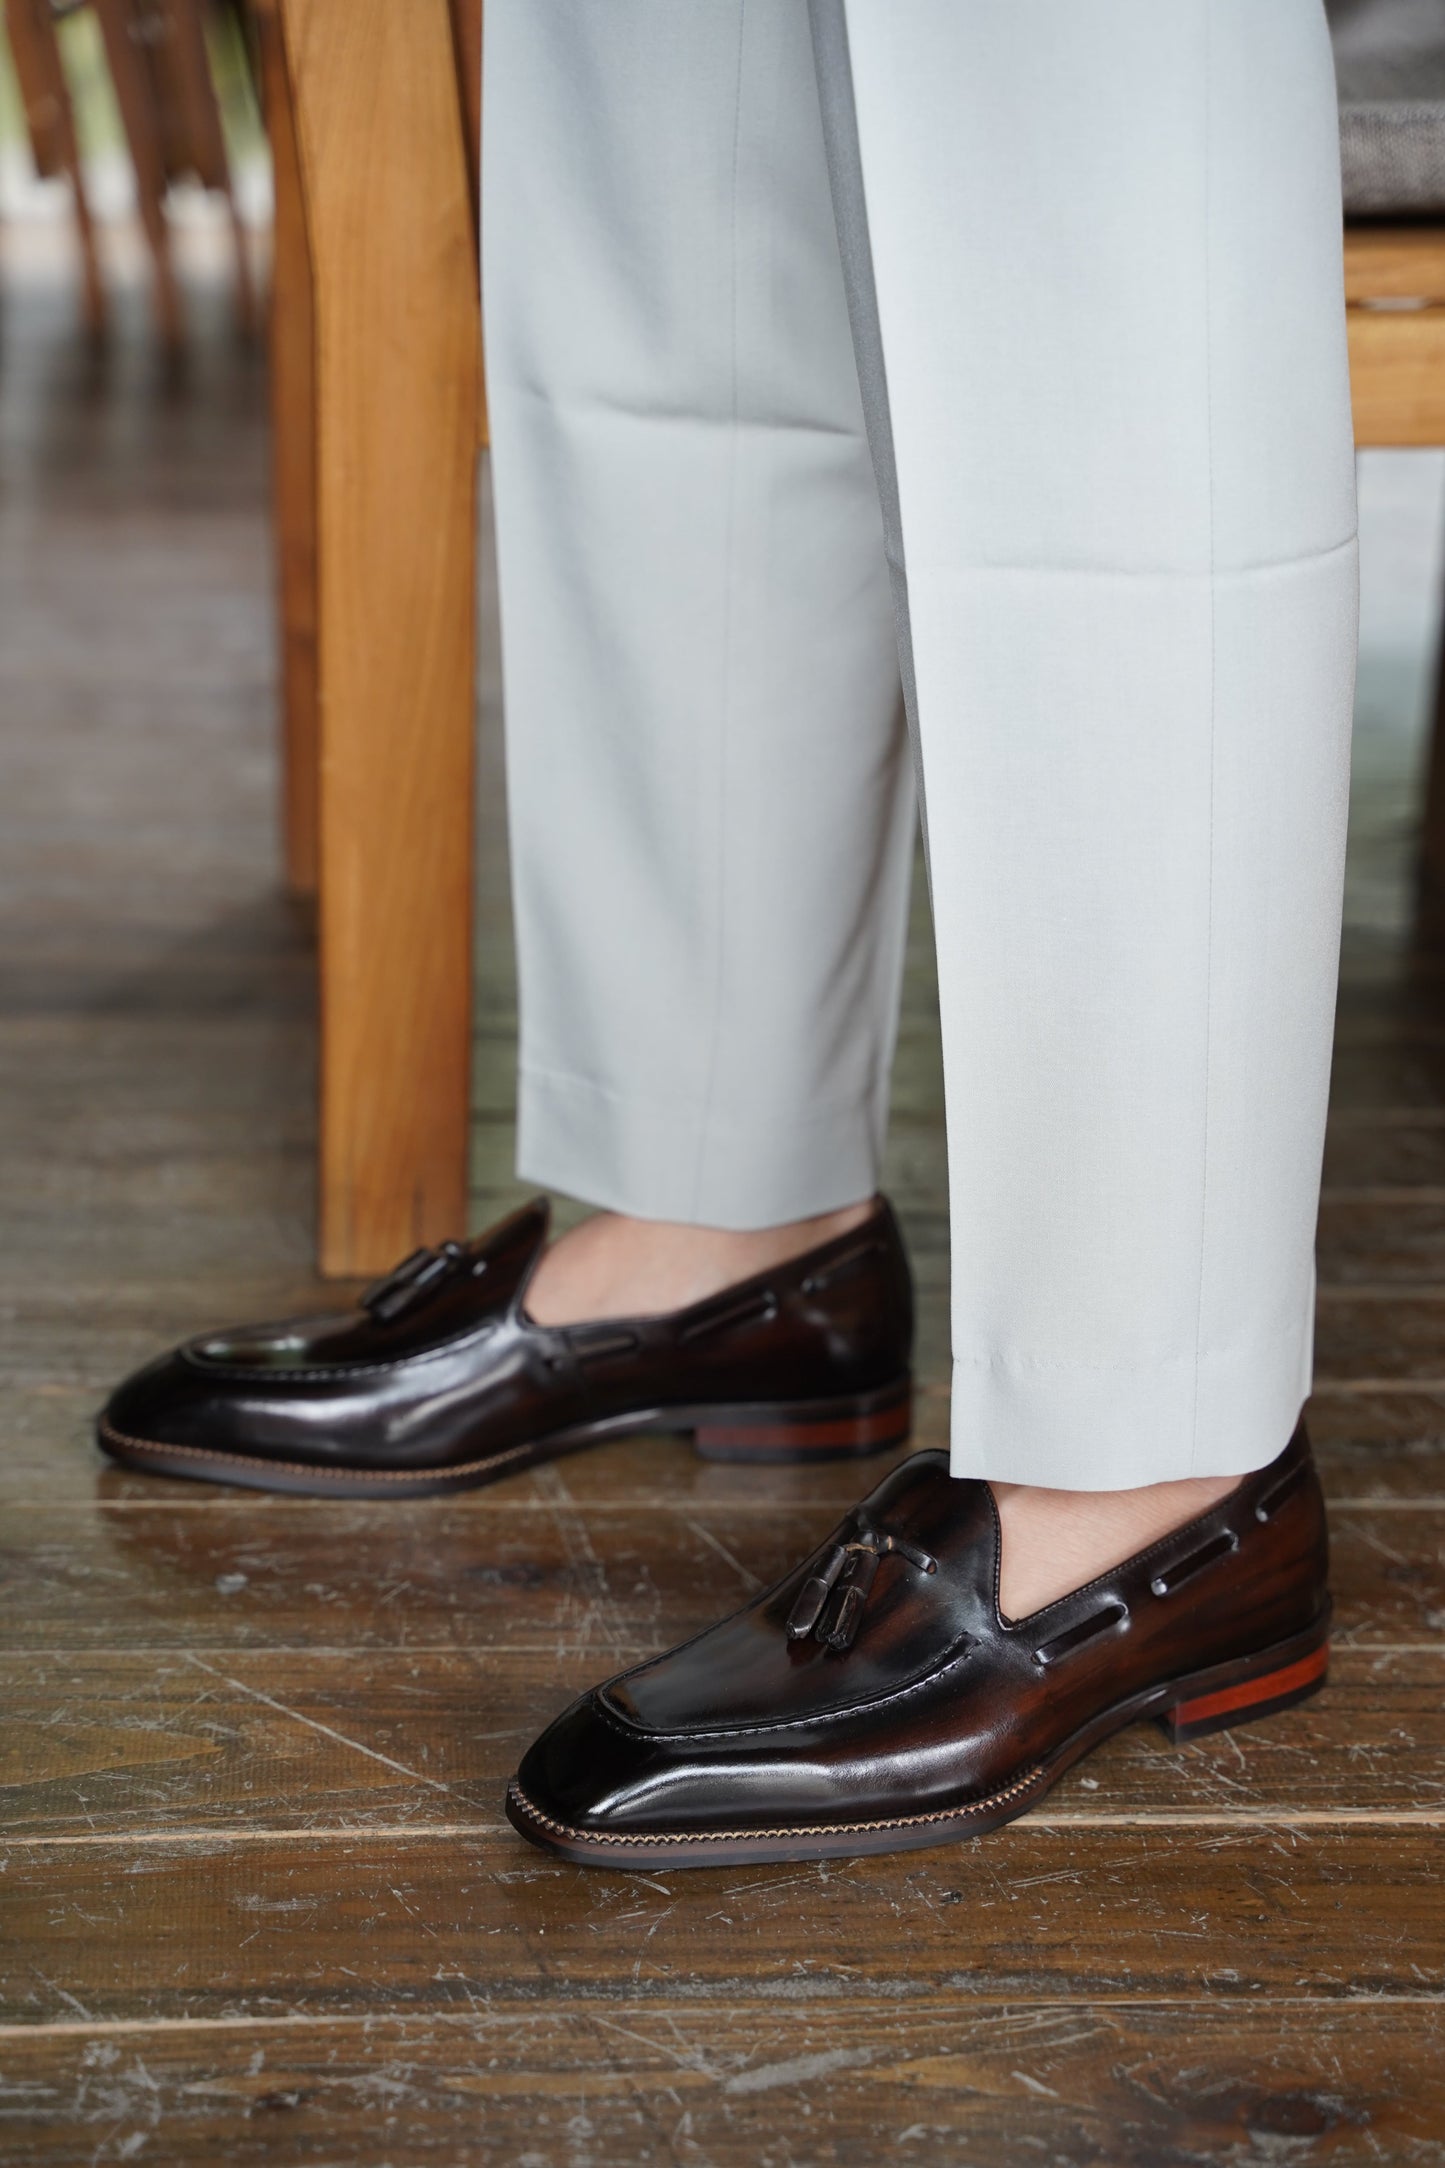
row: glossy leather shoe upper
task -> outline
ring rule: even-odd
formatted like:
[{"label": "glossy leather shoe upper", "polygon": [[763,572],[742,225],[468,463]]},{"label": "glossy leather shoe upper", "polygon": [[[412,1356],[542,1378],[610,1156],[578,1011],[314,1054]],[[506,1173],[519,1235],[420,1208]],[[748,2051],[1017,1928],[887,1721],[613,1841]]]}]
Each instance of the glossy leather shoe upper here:
[{"label": "glossy leather shoe upper", "polygon": [[100,1441],[113,1451],[156,1445],[212,1462],[225,1455],[304,1470],[451,1471],[518,1456],[539,1440],[671,1411],[762,1403],[792,1404],[866,1393],[906,1378],[912,1331],[911,1280],[896,1221],[884,1202],[861,1227],[771,1271],[669,1315],[545,1328],[525,1312],[526,1287],[546,1240],[549,1208],[539,1199],[474,1241],[416,1253],[345,1313],[201,1335],[133,1375],[117,1389],[101,1418]]},{"label": "glossy leather shoe upper", "polygon": [[999,1523],[987,1484],[951,1478],[942,1452],[920,1452],[894,1470],[811,1558],[749,1606],[671,1653],[627,1671],[575,1703],[530,1748],[516,1780],[529,1814],[567,1831],[597,1834],[769,1829],[915,1818],[994,1794],[1043,1766],[1095,1719],[1161,1684],[1290,1640],[1326,1616],[1327,1547],[1322,1499],[1303,1429],[1279,1458],[1198,1519],[1033,1616],[1011,1623],[998,1611]]}]

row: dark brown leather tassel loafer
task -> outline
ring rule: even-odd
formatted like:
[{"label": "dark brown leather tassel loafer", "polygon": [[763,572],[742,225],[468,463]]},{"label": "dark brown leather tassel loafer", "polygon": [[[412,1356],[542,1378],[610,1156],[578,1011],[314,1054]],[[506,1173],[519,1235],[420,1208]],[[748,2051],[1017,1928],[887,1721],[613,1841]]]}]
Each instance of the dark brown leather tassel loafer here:
[{"label": "dark brown leather tassel loafer", "polygon": [[812,1557],[752,1605],[669,1654],[628,1671],[575,1703],[531,1747],[506,1799],[509,1819],[531,1842],[575,1862],[636,1869],[794,1860],[918,1847],[987,1831],[1027,1811],[1085,1752],[1127,1723],[1152,1716],[1177,1740],[1266,1715],[1304,1699],[1324,1683],[1328,1653],[1327,1534],[1320,1488],[1302,1425],[1284,1452],[1207,1513],[1047,1608],[1012,1623],[998,1612],[999,1521],[985,1482],[951,1479],[944,1453],[920,1452],[893,1471]]},{"label": "dark brown leather tassel loafer", "polygon": [[907,1439],[910,1424],[911,1278],[895,1218],[884,1201],[860,1227],[720,1294],[668,1315],[544,1328],[526,1315],[526,1287],[547,1239],[548,1205],[539,1199],[473,1242],[417,1252],[363,1296],[355,1312],[204,1335],[133,1375],[114,1394],[98,1422],[99,1445],[114,1459],[152,1472],[287,1491],[355,1497],[416,1495],[472,1486],[614,1436],[645,1431],[691,1432],[700,1453],[719,1458],[785,1461],[864,1454]]}]

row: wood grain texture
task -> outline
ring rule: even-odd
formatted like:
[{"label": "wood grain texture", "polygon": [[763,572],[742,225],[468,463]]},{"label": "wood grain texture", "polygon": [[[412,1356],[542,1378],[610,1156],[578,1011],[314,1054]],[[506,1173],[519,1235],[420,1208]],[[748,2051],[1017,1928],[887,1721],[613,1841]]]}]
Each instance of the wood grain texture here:
[{"label": "wood grain texture", "polygon": [[1352,306],[1346,311],[1356,443],[1361,446],[1438,446],[1445,442],[1445,306]]},{"label": "wood grain texture", "polygon": [[1345,283],[1350,366],[1356,442],[1361,446],[1435,446],[1445,443],[1445,227],[1426,225],[1396,228],[1347,227],[1345,237]]},{"label": "wood grain texture", "polygon": [[1445,1288],[1445,1190],[1442,1186],[1438,1197],[1371,1192],[1360,1195],[1326,1195],[1321,1202],[1318,1233],[1318,1269],[1321,1282],[1329,1288],[1333,1300],[1350,1285]]},{"label": "wood grain texture", "polygon": [[280,8],[313,273],[317,435],[318,655],[320,712],[321,1252],[323,1271],[348,1274],[384,1268],[416,1245],[456,1233],[465,1208],[471,991],[470,929],[475,615],[475,464],[479,334],[466,158],[447,1],[285,0]]},{"label": "wood grain texture", "polygon": [[1346,226],[1344,240],[1344,276],[1347,303],[1358,303],[1388,299],[1445,303],[1445,226],[1437,222],[1402,226]]},{"label": "wood grain texture", "polygon": [[1351,1998],[1445,1993],[1445,1892],[1438,1827],[1091,1826],[1027,1820],[985,1839],[889,1859],[642,1875],[578,1870],[528,1850],[507,1826],[397,1838],[395,1831],[279,1838],[7,1848],[0,1974],[0,2019],[47,2024],[85,2012],[92,2022],[421,2011],[565,1990],[602,1996],[624,1989],[731,1999],[741,1983],[778,2001],[865,1992],[994,1997],[1191,1996]]},{"label": "wood grain texture", "polygon": [[537,2162],[659,2168],[681,2161],[740,2168],[826,2161],[965,2162],[999,2168],[1038,2158],[1056,2168],[1147,2168],[1209,2162],[1438,2163],[1445,2154],[1445,2034],[1438,2009],[1419,1999],[1323,2003],[1302,1997],[1055,2001],[948,1993],[879,1998],[853,1982],[843,1997],[809,1993],[696,2000],[629,1993],[485,2004],[408,2016],[243,2019],[101,2030],[73,2020],[52,2031],[0,2036],[0,2101],[27,2161],[85,2164],[164,2144],[169,2164],[228,2162],[234,2168],[379,2159],[475,2168]]}]

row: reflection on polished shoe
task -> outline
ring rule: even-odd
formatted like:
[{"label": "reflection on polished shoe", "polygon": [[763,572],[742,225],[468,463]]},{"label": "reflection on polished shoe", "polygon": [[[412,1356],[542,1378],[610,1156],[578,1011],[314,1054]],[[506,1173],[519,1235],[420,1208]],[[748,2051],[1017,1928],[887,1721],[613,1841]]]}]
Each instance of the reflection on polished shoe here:
[{"label": "reflection on polished shoe", "polygon": [[1030,1617],[1009,1621],[998,1610],[999,1521],[987,1483],[950,1478],[945,1454],[921,1452],[898,1466],[807,1561],[746,1608],[673,1652],[630,1670],[575,1702],[531,1747],[507,1797],[508,1818],[533,1843],[580,1863],[637,1868],[798,1859],[906,1849],[984,1832],[1026,1811],[1086,1751],[1132,1720],[1155,1717],[1175,1741],[1266,1715],[1306,1698],[1324,1683],[1328,1654],[1327,1532],[1320,1488],[1303,1425],[1280,1456],[1209,1510]]},{"label": "reflection on polished shoe", "polygon": [[419,1251],[364,1295],[354,1312],[203,1335],[139,1371],[117,1389],[98,1421],[98,1443],[114,1459],[149,1472],[329,1496],[406,1496],[474,1486],[566,1452],[639,1431],[688,1432],[708,1457],[766,1461],[814,1460],[868,1453],[906,1440],[910,1427],[911,1279],[897,1224],[886,1201],[845,1234],[668,1315],[542,1326],[526,1313],[526,1290],[547,1240],[548,1206],[539,1199],[473,1242]]}]

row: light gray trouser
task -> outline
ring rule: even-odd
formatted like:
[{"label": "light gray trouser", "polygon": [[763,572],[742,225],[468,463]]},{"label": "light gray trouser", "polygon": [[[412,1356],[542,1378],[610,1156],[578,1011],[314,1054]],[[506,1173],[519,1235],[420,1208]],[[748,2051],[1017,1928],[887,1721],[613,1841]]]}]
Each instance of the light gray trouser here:
[{"label": "light gray trouser", "polygon": [[1309,1384],[1313,1250],[1337,957],[1355,631],[1354,515],[1332,64],[1319,0],[814,0],[486,0],[484,294],[498,515],[522,1034],[520,1166],[529,1177],[632,1214],[742,1228],[823,1212],[873,1190],[884,1135],[915,809],[899,668],[926,806],[945,1056],[952,1237],[955,1470],[1095,1488],[1257,1467],[1283,1446]]}]

